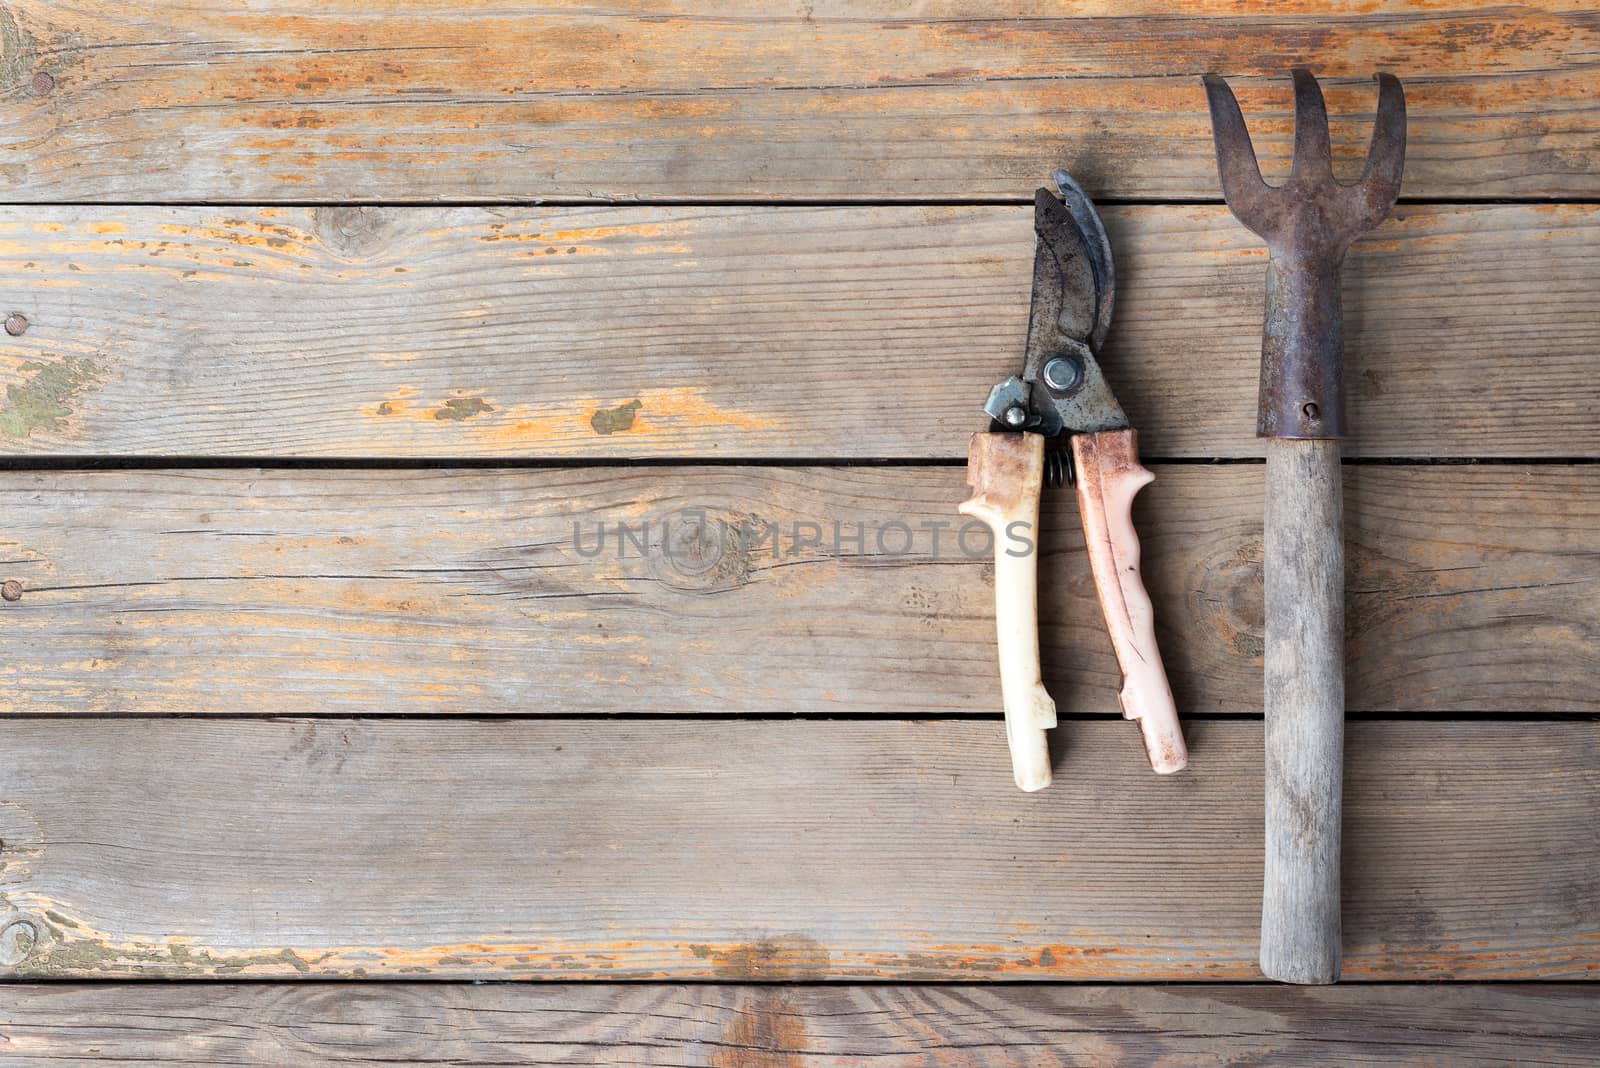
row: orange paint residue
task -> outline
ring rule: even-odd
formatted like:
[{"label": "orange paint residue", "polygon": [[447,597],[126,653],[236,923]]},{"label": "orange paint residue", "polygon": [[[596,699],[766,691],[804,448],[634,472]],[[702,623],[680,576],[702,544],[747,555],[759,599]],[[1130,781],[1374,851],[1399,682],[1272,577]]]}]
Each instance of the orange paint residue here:
[{"label": "orange paint residue", "polygon": [[572,244],[600,241],[615,237],[647,237],[660,235],[664,228],[661,224],[629,224],[618,226],[599,226],[539,233],[536,240]]},{"label": "orange paint residue", "polygon": [[[438,419],[435,413],[449,397],[420,399],[415,388],[399,389],[361,412],[380,427],[403,421],[412,432],[443,435],[454,441],[544,454],[581,454],[610,443],[630,450],[679,447],[699,436],[713,437],[720,445],[729,441],[729,431],[774,438],[785,432],[787,420],[770,414],[727,407],[709,398],[699,386],[649,390],[613,398],[583,397],[540,405],[506,404],[488,392],[480,394],[487,405],[467,419]],[[631,420],[614,421],[597,430],[595,418],[623,407],[629,409]]]},{"label": "orange paint residue", "polygon": [[[32,925],[40,937],[14,974],[47,977],[144,974],[156,976],[275,975],[321,976],[430,974],[516,978],[713,978],[747,980],[818,980],[832,978],[1002,978],[1105,979],[1174,978],[1255,979],[1254,946],[1197,938],[1156,946],[1104,942],[1104,932],[1081,931],[1085,944],[1037,941],[1033,924],[1014,924],[1018,942],[932,942],[925,932],[897,931],[891,939],[899,948],[867,948],[802,932],[778,933],[740,942],[679,933],[673,940],[629,938],[583,941],[557,934],[547,943],[481,937],[436,944],[223,944],[192,934],[134,936],[108,931],[64,901],[23,890],[11,898],[16,917]],[[1472,944],[1442,943],[1418,953],[1408,946],[1363,946],[1347,964],[1347,975],[1364,978],[1493,976],[1526,961],[1508,953],[1497,953],[1481,940]],[[1581,935],[1557,957],[1562,960],[1600,942],[1594,935]],[[1056,937],[1075,937],[1081,932],[1057,930]]]},{"label": "orange paint residue", "polygon": [[781,422],[774,417],[728,409],[709,400],[702,389],[690,387],[681,388],[651,391],[641,395],[641,405],[634,422],[634,433],[679,432],[715,428],[762,432],[781,430]]}]

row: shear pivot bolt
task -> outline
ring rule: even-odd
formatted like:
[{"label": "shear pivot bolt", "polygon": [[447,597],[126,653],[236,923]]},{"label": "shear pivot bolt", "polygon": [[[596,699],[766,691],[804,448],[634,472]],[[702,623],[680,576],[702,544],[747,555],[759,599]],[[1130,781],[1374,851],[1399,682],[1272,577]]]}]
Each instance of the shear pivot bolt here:
[{"label": "shear pivot bolt", "polygon": [[1025,422],[1027,417],[1027,413],[1021,406],[1013,405],[1005,410],[1003,417],[1003,421],[1009,426],[1014,427],[1021,427]]},{"label": "shear pivot bolt", "polygon": [[1057,357],[1048,361],[1043,367],[1042,376],[1047,387],[1056,392],[1069,392],[1081,383],[1083,376],[1082,367],[1077,361],[1067,357]]}]

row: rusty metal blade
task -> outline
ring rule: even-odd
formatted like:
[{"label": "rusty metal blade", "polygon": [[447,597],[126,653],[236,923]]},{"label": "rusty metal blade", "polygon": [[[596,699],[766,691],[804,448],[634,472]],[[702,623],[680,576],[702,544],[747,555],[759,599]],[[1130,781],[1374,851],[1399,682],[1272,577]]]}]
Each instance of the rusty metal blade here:
[{"label": "rusty metal blade", "polygon": [[[1062,201],[1042,187],[1035,195],[1035,263],[1026,368],[1034,368],[1061,347],[1062,337],[1087,342],[1095,329],[1097,314],[1097,291],[1094,267],[1087,241]],[[1023,377],[1031,381],[1035,377],[1025,373]]]},{"label": "rusty metal blade", "polygon": [[1077,226],[1088,250],[1090,261],[1094,270],[1097,306],[1094,329],[1089,342],[1097,354],[1102,351],[1114,312],[1115,296],[1115,274],[1113,253],[1102,220],[1092,200],[1067,171],[1059,169],[1054,172],[1054,179],[1068,212]]},{"label": "rusty metal blade", "polygon": [[[1039,416],[1041,433],[1097,431],[1127,427],[1127,418],[1106,382],[1090,342],[1099,324],[1100,300],[1090,239],[1075,220],[1067,206],[1046,188],[1036,191],[1036,249],[1033,294],[1023,379],[1030,384],[1033,411]],[[1052,364],[1071,370],[1064,383],[1051,381],[1049,370]],[[1109,270],[1109,246],[1103,252]]]}]

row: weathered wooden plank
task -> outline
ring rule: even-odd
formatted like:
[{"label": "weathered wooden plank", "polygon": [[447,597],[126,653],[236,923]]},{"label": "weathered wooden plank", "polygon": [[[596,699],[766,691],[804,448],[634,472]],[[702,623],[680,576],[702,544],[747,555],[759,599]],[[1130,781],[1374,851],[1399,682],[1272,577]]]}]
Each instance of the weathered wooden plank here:
[{"label": "weathered wooden plank", "polygon": [[1290,140],[1286,68],[1309,63],[1324,77],[1345,158],[1358,156],[1367,138],[1374,70],[1389,69],[1406,80],[1411,114],[1406,193],[1415,197],[1592,195],[1600,189],[1592,63],[1600,32],[1592,5],[1475,3],[1347,5],[1311,0],[1266,9],[1233,1],[971,5],[954,0],[915,5],[751,0],[735,4],[630,0],[601,9],[573,0],[550,0],[534,10],[507,0],[374,6],[349,0],[285,0],[243,8],[165,0],[135,8],[110,0],[71,4],[16,0],[3,17],[7,198],[19,200],[343,200],[726,197],[930,198],[1024,196],[1041,175],[1068,160],[1098,195],[1176,197],[1218,195],[1199,73],[1213,69],[1232,76],[1260,124],[1262,155],[1281,168]]},{"label": "weathered wooden plank", "polygon": [[[999,722],[721,721],[307,722],[150,719],[6,722],[0,956],[17,976],[368,976],[794,979],[1182,979],[1255,977],[1261,877],[1261,727],[1248,721],[1190,723],[1191,771],[1156,778],[1127,724],[1086,721],[1069,727],[1052,789],[1026,795],[1011,785]],[[1592,977],[1600,932],[1600,723],[1352,723],[1346,796],[1345,973],[1348,978],[1479,979]]]},{"label": "weathered wooden plank", "polygon": [[[963,471],[958,468],[711,468],[673,470],[13,472],[0,481],[0,579],[19,582],[18,601],[0,601],[5,636],[0,711],[31,714],[762,713],[998,714],[991,552],[979,526],[962,538]],[[1588,466],[1353,467],[1347,471],[1348,707],[1363,711],[1600,711],[1600,567],[1600,487]],[[1161,641],[1182,714],[1261,710],[1261,467],[1161,465],[1135,508]],[[1046,681],[1064,712],[1116,714],[1119,675],[1096,599],[1071,493],[1046,494],[1040,611]]]},{"label": "weathered wooden plank", "polygon": [[1225,985],[1145,986],[976,986],[629,984],[538,985],[201,983],[197,984],[56,984],[0,987],[0,1032],[14,1068],[145,1063],[170,1066],[398,1063],[459,1066],[528,1064],[742,1068],[1075,1068],[1080,1065],[1155,1064],[1176,1068],[1252,1062],[1321,1068],[1326,1065],[1591,1066],[1600,1035],[1600,990],[1579,984],[1294,987]]},{"label": "weathered wooden plank", "polygon": [[[1032,224],[1026,208],[7,209],[0,213],[1,310],[28,317],[25,334],[0,337],[0,451],[21,454],[300,456],[835,457],[964,458],[990,385],[1020,365],[1029,300]],[[1409,207],[1353,251],[1345,289],[1353,456],[1600,456],[1600,381],[1591,367],[1600,336],[1592,266],[1600,256],[1600,210],[1592,206]],[[1105,360],[1149,457],[1261,455],[1254,429],[1266,249],[1218,206],[1109,209],[1119,271],[1119,315]]]}]

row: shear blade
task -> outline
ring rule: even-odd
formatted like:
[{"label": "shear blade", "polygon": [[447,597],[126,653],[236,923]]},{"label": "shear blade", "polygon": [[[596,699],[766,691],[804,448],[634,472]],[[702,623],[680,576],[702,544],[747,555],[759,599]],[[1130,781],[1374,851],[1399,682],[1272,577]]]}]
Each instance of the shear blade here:
[{"label": "shear blade", "polygon": [[1098,353],[1109,330],[1114,307],[1115,287],[1114,259],[1102,220],[1092,200],[1067,171],[1059,169],[1054,172],[1054,180],[1069,214],[1076,225],[1085,244],[1094,271],[1097,308],[1093,333],[1088,342]]},{"label": "shear blade", "polygon": [[[1095,353],[1109,326],[1112,302],[1110,249],[1092,203],[1064,172],[1057,173],[1070,191],[1065,203],[1045,188],[1036,191],[1036,249],[1030,326],[1022,378],[1031,385],[1033,402],[1030,406],[1042,433],[1085,432],[1127,427],[1127,419],[1105,381]],[[1050,360],[1065,356],[1079,363],[1082,371],[1076,386],[1061,394],[1044,385],[1043,372]],[[1074,206],[1086,219],[1081,225],[1074,216]]]},{"label": "shear blade", "polygon": [[[1088,243],[1064,203],[1043,187],[1036,192],[1036,249],[1028,360],[1028,370],[1037,372],[1036,358],[1046,359],[1063,347],[1063,338],[1087,343],[1093,335],[1098,316],[1098,288]],[[1036,376],[1024,374],[1031,380]]]}]

